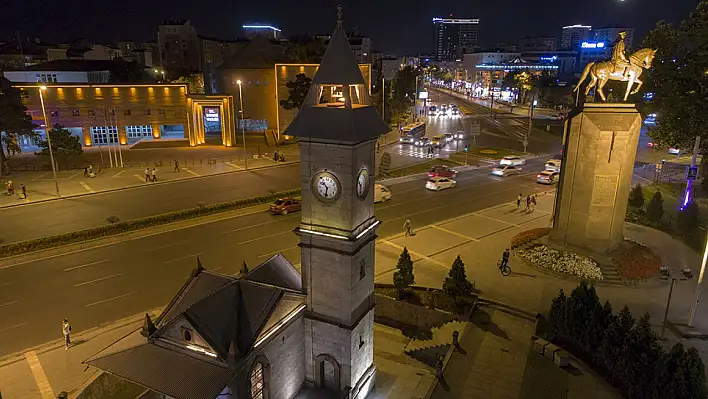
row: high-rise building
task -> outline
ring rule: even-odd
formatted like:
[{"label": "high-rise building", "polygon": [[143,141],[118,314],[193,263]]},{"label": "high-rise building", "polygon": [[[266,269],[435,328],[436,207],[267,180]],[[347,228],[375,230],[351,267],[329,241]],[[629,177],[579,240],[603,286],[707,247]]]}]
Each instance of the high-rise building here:
[{"label": "high-rise building", "polygon": [[619,36],[619,33],[623,31],[626,32],[626,36],[624,40],[626,49],[632,48],[633,40],[634,29],[627,27],[605,27],[594,30],[594,37],[595,41],[600,42],[604,42],[610,45],[616,41]]},{"label": "high-rise building", "polygon": [[561,49],[578,49],[581,45],[583,41],[588,41],[591,37],[591,33],[592,27],[583,25],[572,25],[563,27],[562,35],[561,40]]},{"label": "high-rise building", "polygon": [[158,42],[161,67],[168,69],[201,70],[201,45],[199,37],[196,30],[191,24],[189,20],[168,20],[161,23],[158,29]]},{"label": "high-rise building", "polygon": [[247,24],[242,26],[247,37],[252,39],[255,37],[259,36],[274,40],[280,40],[282,36],[282,31],[276,27],[270,25],[264,24]]},{"label": "high-rise building", "polygon": [[472,52],[474,48],[477,44],[479,19],[441,18],[433,18],[434,30],[435,35],[434,40],[434,54],[437,61],[450,61],[461,60],[464,54]]},{"label": "high-rise building", "polygon": [[537,37],[525,37],[519,40],[517,50],[522,52],[527,51],[547,51],[551,52],[556,51],[557,47],[557,38],[553,37],[543,36],[539,36]]}]

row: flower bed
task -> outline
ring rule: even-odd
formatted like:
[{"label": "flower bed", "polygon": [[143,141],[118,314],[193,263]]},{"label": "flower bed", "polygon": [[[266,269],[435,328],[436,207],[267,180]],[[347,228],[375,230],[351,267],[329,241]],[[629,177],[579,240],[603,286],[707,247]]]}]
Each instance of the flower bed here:
[{"label": "flower bed", "polygon": [[526,230],[512,237],[511,242],[511,248],[515,248],[525,244],[529,242],[540,238],[545,236],[549,234],[551,228],[536,228],[534,229]]},{"label": "flower bed", "polygon": [[518,254],[524,259],[536,265],[556,272],[593,280],[603,280],[603,275],[597,263],[591,259],[571,252],[558,250],[542,245],[538,245],[528,249],[518,251]]},{"label": "flower bed", "polygon": [[642,280],[657,276],[662,265],[662,261],[660,257],[644,246],[635,242],[625,241],[622,246],[611,253],[613,263],[616,268],[619,275],[624,279],[637,279]]}]

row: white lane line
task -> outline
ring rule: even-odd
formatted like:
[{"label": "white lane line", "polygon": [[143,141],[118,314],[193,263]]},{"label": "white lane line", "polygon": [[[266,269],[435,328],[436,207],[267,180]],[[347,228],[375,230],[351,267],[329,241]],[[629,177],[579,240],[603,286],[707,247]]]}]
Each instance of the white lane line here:
[{"label": "white lane line", "polygon": [[279,253],[283,253],[289,250],[294,249],[299,247],[296,245],[297,246],[293,246],[276,251],[260,255],[257,257],[260,258],[270,257],[272,256]]},{"label": "white lane line", "polygon": [[90,284],[106,280],[117,277],[122,275],[123,274],[119,273],[117,274],[116,274],[100,278],[88,281],[81,283],[75,284],[74,287],[79,287]]},{"label": "white lane line", "polygon": [[[431,262],[446,269],[450,269],[450,266],[443,263],[427,256],[411,250],[409,249],[408,251],[410,254],[426,260]],[[404,247],[394,243],[385,239],[378,240],[379,241],[400,250],[404,250]]]},{"label": "white lane line", "polygon": [[89,307],[105,303],[111,301],[127,297],[138,293],[138,291],[135,291],[131,292],[113,297],[103,300],[87,304],[86,307]]},{"label": "white lane line", "polygon": [[7,331],[16,328],[21,327],[25,325],[29,324],[29,322],[22,322],[22,323],[8,327],[2,328],[1,327],[0,332],[2,332]]},{"label": "white lane line", "polygon": [[164,263],[162,264],[166,264],[182,260],[189,258],[196,257],[202,254],[204,252],[201,252],[197,253],[188,255],[178,258],[162,262]]},{"label": "white lane line", "polygon": [[12,305],[18,303],[18,301],[10,301],[12,302],[2,303],[1,302],[0,307],[2,307]]},{"label": "white lane line", "polygon": [[261,240],[266,239],[285,234],[290,234],[293,232],[289,230],[286,231],[269,235],[256,238],[239,242],[238,244],[240,245],[249,243]]},{"label": "white lane line", "polygon": [[25,357],[29,365],[34,378],[41,395],[42,399],[51,399],[55,398],[53,391],[47,377],[35,351],[25,352]]},{"label": "white lane line", "polygon": [[479,240],[470,236],[465,235],[436,225],[435,225],[430,226],[434,229],[453,235],[472,241],[479,241]]},{"label": "white lane line", "polygon": [[122,170],[112,176],[112,177],[116,178],[114,177],[118,177],[125,172],[125,168],[124,170]]},{"label": "white lane line", "polygon": [[238,170],[243,170],[244,168],[234,164],[230,162],[227,162],[225,163],[237,169]]},{"label": "white lane line", "polygon": [[106,260],[102,260],[89,263],[76,266],[64,269],[65,273],[66,272],[87,267],[102,263],[108,262],[109,261],[107,258]]},{"label": "white lane line", "polygon": [[49,174],[49,172],[47,172],[42,174],[41,174],[36,177],[30,180],[34,181],[37,180],[38,180]]},{"label": "white lane line", "polygon": [[80,182],[79,184],[88,192],[91,193],[95,193],[95,192],[88,184],[84,182]]},{"label": "white lane line", "polygon": [[200,176],[199,174],[195,172],[190,169],[186,168],[181,168],[184,170],[193,175],[198,177]]},{"label": "white lane line", "polygon": [[490,217],[477,212],[473,212],[472,215],[478,216],[484,218],[501,223],[517,227],[520,227],[520,225],[502,220],[497,218]]},{"label": "white lane line", "polygon": [[145,253],[159,250],[182,245],[187,243],[190,241],[182,241],[174,243],[173,243],[148,249],[149,250],[142,251]]},{"label": "white lane line", "polygon": [[266,225],[279,222],[287,219],[283,217],[279,217],[274,220],[269,221],[251,225],[231,230],[225,231],[224,234],[232,233],[240,231],[252,229],[252,228]]},{"label": "white lane line", "polygon": [[77,173],[73,174],[69,177],[68,176],[68,180],[70,180],[79,175],[78,171]]}]

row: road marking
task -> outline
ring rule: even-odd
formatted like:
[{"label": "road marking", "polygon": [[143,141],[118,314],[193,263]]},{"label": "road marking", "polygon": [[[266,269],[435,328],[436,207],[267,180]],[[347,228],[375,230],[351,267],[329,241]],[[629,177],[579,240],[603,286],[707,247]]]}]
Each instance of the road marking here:
[{"label": "road marking", "polygon": [[44,172],[46,173],[43,173],[36,177],[30,180],[34,181],[37,180],[38,180],[49,174],[49,172]]},{"label": "road marking", "polygon": [[77,173],[73,174],[69,177],[68,176],[68,180],[70,180],[79,175],[78,171]]},{"label": "road marking", "polygon": [[[431,262],[446,269],[450,269],[450,266],[443,263],[427,256],[411,250],[409,248],[408,252],[411,254]],[[404,247],[394,243],[385,239],[381,239],[380,242],[384,243],[397,249],[402,250],[404,249]]]},{"label": "road marking", "polygon": [[437,225],[430,226],[434,229],[442,231],[471,241],[480,241],[475,238],[459,233],[453,231],[439,226]]},{"label": "road marking", "polygon": [[134,291],[132,292],[131,292],[113,297],[103,300],[87,304],[86,307],[89,307],[105,303],[111,301],[119,299],[133,295],[138,293],[138,291]]},{"label": "road marking", "polygon": [[186,168],[182,168],[182,169],[195,176],[199,177],[201,175],[195,172],[190,169]]},{"label": "road marking", "polygon": [[270,257],[272,256],[279,253],[283,253],[289,250],[293,249],[298,248],[297,244],[296,246],[292,246],[287,248],[272,252],[260,255],[257,257],[260,258]]},{"label": "road marking", "polygon": [[95,192],[88,184],[84,182],[80,182],[79,184],[90,193],[95,193]]},{"label": "road marking", "polygon": [[144,176],[141,177],[140,175],[136,174],[133,175],[139,180],[139,181],[144,182]]},{"label": "road marking", "polygon": [[149,250],[145,250],[144,253],[155,251],[163,249],[168,248],[175,246],[179,246],[187,243],[190,241],[180,241],[182,242],[178,242],[165,245],[148,249]]},{"label": "road marking", "polygon": [[234,164],[230,162],[227,162],[225,163],[237,169],[238,170],[243,170],[244,168]]},{"label": "road marking", "polygon": [[252,225],[223,232],[225,234],[246,230],[265,225],[279,222],[285,220],[289,220],[285,218],[291,218],[291,216],[290,215],[283,217],[279,217],[274,220],[273,220]]},{"label": "road marking", "polygon": [[122,170],[112,176],[112,177],[116,178],[114,177],[118,177],[125,172],[125,168],[124,170]]},{"label": "road marking", "polygon": [[66,272],[82,268],[87,267],[98,264],[103,263],[109,261],[108,259],[105,260],[97,261],[89,263],[76,266],[64,269],[65,273]]},{"label": "road marking", "polygon": [[202,254],[204,252],[201,252],[197,253],[188,255],[178,258],[162,262],[164,263],[162,264],[166,264],[189,258],[194,257],[196,257]]},{"label": "road marking", "polygon": [[10,330],[16,328],[21,327],[25,325],[29,324],[29,322],[23,322],[19,324],[13,326],[7,327],[0,329],[0,332],[2,332]]},{"label": "road marking", "polygon": [[42,399],[54,399],[55,397],[52,389],[47,377],[35,351],[25,352],[25,357],[30,367],[38,388],[40,392]]},{"label": "road marking", "polygon": [[117,274],[116,274],[100,278],[88,281],[81,283],[75,284],[74,287],[78,287],[98,282],[106,280],[117,277],[122,275],[123,274],[119,273]]},{"label": "road marking", "polygon": [[264,239],[266,239],[285,234],[289,234],[293,232],[289,230],[286,231],[269,235],[256,238],[239,242],[239,245],[253,242],[258,241]]},{"label": "road marking", "polygon": [[0,308],[1,307],[12,305],[18,303],[18,301],[13,301],[9,302],[0,304]]},{"label": "road marking", "polygon": [[495,218],[484,215],[481,214],[477,212],[473,212],[472,214],[477,216],[491,220],[505,224],[517,227],[520,227],[520,225]]}]

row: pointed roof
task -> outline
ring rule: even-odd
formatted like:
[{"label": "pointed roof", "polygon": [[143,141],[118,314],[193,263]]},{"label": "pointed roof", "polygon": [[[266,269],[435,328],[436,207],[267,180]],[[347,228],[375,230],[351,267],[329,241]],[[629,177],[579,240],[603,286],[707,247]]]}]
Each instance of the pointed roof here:
[{"label": "pointed roof", "polygon": [[350,46],[345,33],[342,27],[338,25],[331,38],[321,63],[312,81],[315,84],[321,85],[326,84],[332,85],[361,84],[366,84],[359,68],[354,54]]}]

